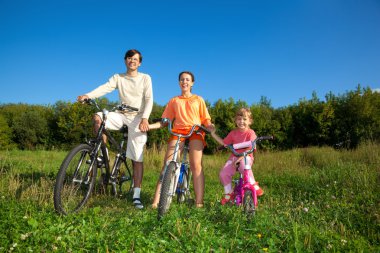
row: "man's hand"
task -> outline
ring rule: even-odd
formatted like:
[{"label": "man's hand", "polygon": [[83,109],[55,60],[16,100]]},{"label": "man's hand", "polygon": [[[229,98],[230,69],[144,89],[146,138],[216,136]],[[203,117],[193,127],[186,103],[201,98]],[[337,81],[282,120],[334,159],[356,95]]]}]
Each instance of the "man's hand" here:
[{"label": "man's hand", "polygon": [[149,123],[147,119],[143,118],[142,117],[140,124],[139,123],[139,128],[141,132],[147,132],[149,129]]},{"label": "man's hand", "polygon": [[77,97],[77,101],[79,102],[83,102],[85,99],[89,99],[90,98],[86,95],[81,95]]}]

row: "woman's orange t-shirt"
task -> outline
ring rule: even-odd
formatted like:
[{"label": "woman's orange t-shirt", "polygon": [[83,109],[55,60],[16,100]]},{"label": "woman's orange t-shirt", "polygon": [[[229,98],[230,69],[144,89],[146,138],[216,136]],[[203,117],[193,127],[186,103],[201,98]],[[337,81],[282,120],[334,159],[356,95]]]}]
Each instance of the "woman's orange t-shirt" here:
[{"label": "woman's orange t-shirt", "polygon": [[207,125],[210,123],[211,119],[206,106],[205,102],[201,96],[195,95],[190,96],[192,97],[186,98],[182,96],[177,96],[171,99],[168,103],[162,115],[162,118],[169,118],[173,123],[173,130],[190,130],[194,124],[200,124]]}]

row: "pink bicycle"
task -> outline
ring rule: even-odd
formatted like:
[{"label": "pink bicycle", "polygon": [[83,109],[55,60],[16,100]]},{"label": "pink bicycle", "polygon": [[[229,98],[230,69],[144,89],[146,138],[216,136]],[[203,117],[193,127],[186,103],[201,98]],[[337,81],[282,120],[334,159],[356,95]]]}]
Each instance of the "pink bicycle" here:
[{"label": "pink bicycle", "polygon": [[[248,171],[252,169],[250,165],[247,162],[247,156],[255,151],[256,147],[256,143],[257,143],[263,140],[273,140],[273,136],[264,136],[258,137],[252,141],[248,141],[240,143],[228,145],[226,146],[235,156],[240,157],[244,157],[242,160],[245,165],[244,173],[240,175],[239,180],[235,180],[234,193],[234,203],[239,206],[243,204],[243,208],[245,213],[249,215],[254,215],[258,205],[257,194],[255,189],[253,185],[249,183],[249,178]],[[242,152],[237,152],[238,149],[243,149],[246,148],[250,148]]]}]

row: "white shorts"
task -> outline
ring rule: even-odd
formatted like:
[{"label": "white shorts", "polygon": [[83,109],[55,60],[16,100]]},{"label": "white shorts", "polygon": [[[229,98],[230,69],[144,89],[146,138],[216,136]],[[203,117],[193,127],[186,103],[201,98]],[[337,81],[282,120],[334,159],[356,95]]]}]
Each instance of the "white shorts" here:
[{"label": "white shorts", "polygon": [[[126,156],[134,161],[141,162],[143,161],[143,156],[144,146],[147,141],[147,133],[141,132],[139,129],[139,125],[141,121],[141,115],[133,115],[125,114],[117,112],[109,112],[107,115],[107,120],[105,125],[106,129],[113,130],[120,130],[124,124],[128,126],[128,136],[127,149]],[[102,114],[103,113],[99,112],[96,114],[102,118]]]}]

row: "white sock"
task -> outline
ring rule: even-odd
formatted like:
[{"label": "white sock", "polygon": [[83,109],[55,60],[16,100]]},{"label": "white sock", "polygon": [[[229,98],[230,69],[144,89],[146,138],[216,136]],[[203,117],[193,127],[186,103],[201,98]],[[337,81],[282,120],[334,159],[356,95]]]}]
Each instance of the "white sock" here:
[{"label": "white sock", "polygon": [[133,200],[135,198],[140,198],[140,196],[141,188],[135,187],[137,188],[134,188]]},{"label": "white sock", "polygon": [[232,191],[232,186],[230,182],[229,184],[225,185],[224,188],[224,193],[226,194],[230,194]]}]

